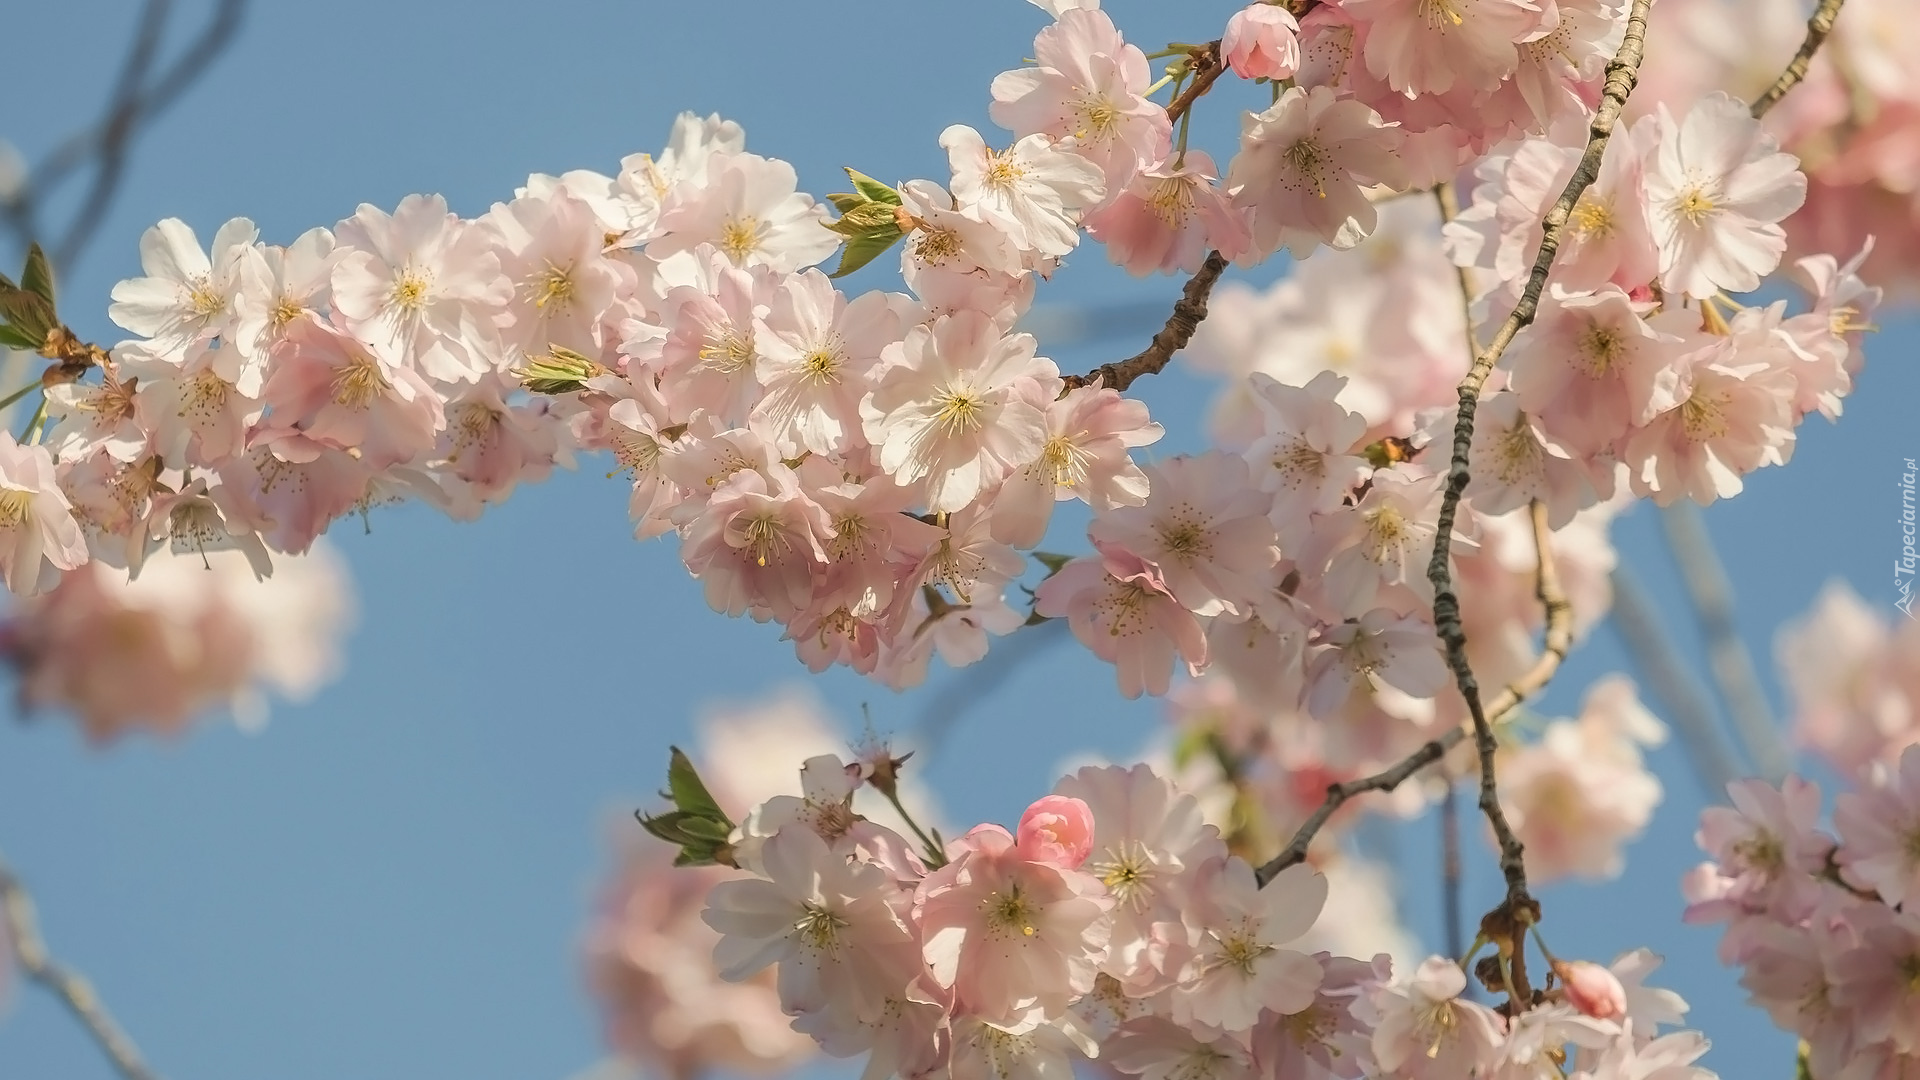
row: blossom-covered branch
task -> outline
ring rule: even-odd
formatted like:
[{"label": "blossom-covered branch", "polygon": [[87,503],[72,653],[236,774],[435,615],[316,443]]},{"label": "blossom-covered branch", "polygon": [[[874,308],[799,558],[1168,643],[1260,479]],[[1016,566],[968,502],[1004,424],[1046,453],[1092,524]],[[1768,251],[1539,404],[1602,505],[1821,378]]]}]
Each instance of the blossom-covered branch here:
[{"label": "blossom-covered branch", "polygon": [[57,961],[51,954],[39,930],[35,906],[28,891],[4,859],[0,857],[0,919],[4,919],[5,936],[0,945],[9,944],[22,973],[57,997],[84,1027],[124,1080],[159,1080],[145,1063],[138,1049],[114,1019],[90,982],[83,976]]},{"label": "blossom-covered branch", "polygon": [[1480,807],[1494,829],[1501,850],[1500,863],[1508,885],[1507,907],[1516,910],[1529,903],[1521,844],[1506,819],[1499,802],[1494,760],[1497,743],[1466,654],[1466,641],[1449,561],[1452,533],[1460,501],[1469,482],[1475,411],[1487,378],[1513,338],[1533,320],[1560,244],[1560,237],[1583,193],[1598,179],[1606,144],[1633,88],[1644,48],[1650,0],[1634,0],[1620,47],[1608,67],[1599,104],[1590,123],[1588,145],[1565,189],[1544,218],[1542,240],[1526,285],[1514,307],[1457,388],[1459,401],[1449,470],[1428,575],[1434,590],[1435,628],[1444,643],[1449,664],[1472,719],[1481,765]]},{"label": "blossom-covered branch", "polygon": [[[1546,617],[1542,651],[1535,663],[1524,675],[1505,686],[1488,704],[1486,715],[1495,724],[1548,684],[1572,646],[1573,609],[1562,587],[1551,547],[1551,533],[1545,508],[1537,501],[1529,507],[1538,559],[1536,593]],[[1443,757],[1468,734],[1467,726],[1456,726],[1418,748],[1414,753],[1379,773],[1329,786],[1325,800],[1302,824],[1284,849],[1258,869],[1257,878],[1263,884],[1290,866],[1304,862],[1315,837],[1343,804],[1366,793],[1391,791]]]}]

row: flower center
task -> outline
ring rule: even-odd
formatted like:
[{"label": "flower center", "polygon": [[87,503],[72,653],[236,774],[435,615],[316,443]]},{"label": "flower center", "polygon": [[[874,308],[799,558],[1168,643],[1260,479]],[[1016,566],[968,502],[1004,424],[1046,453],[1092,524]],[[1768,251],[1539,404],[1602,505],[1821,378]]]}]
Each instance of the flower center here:
[{"label": "flower center", "polygon": [[1463,15],[1452,0],[1419,0],[1420,11],[1429,29],[1443,29],[1448,25],[1457,27],[1463,24],[1464,19]]},{"label": "flower center", "polygon": [[575,291],[575,284],[571,276],[571,267],[561,268],[548,263],[545,270],[535,276],[530,285],[534,306],[543,311],[550,305],[560,309],[572,302]]},{"label": "flower center", "polygon": [[1707,216],[1716,211],[1717,207],[1703,187],[1696,186],[1689,189],[1674,201],[1675,210],[1686,219],[1689,225],[1699,226]]},{"label": "flower center", "polygon": [[1580,335],[1578,341],[1578,356],[1585,362],[1581,365],[1588,377],[1597,379],[1608,376],[1621,358],[1624,348],[1622,336],[1617,329],[1595,323],[1588,326]]},{"label": "flower center", "polygon": [[194,279],[190,286],[189,303],[195,316],[204,319],[223,313],[227,305],[226,298],[214,289],[209,279],[203,277]]},{"label": "flower center", "polygon": [[834,951],[838,945],[839,931],[848,925],[846,921],[820,905],[808,901],[803,903],[801,917],[794,925],[794,935],[814,951]]},{"label": "flower center", "polygon": [[1008,157],[989,151],[989,162],[982,181],[986,186],[1004,193],[1011,191],[1026,174],[1026,170]]},{"label": "flower center", "polygon": [[0,529],[13,529],[25,524],[31,517],[32,492],[23,489],[0,489]]},{"label": "flower center", "polygon": [[357,353],[343,366],[335,372],[331,382],[333,403],[352,409],[364,409],[377,396],[388,390],[390,386],[371,357],[363,353]]},{"label": "flower center", "polygon": [[973,432],[984,425],[985,404],[981,396],[970,387],[949,387],[938,400],[939,407],[934,420],[949,438]]},{"label": "flower center", "polygon": [[394,283],[391,294],[393,303],[404,311],[410,312],[415,311],[424,306],[430,286],[430,279],[409,266]]},{"label": "flower center", "polygon": [[1681,406],[1681,418],[1683,430],[1687,437],[1694,442],[1702,442],[1726,436],[1729,428],[1724,411],[1725,401],[1707,393],[1694,393]]},{"label": "flower center", "polygon": [[1297,141],[1286,149],[1285,158],[1306,185],[1312,188],[1319,197],[1325,198],[1325,173],[1329,157],[1317,141],[1309,138]]},{"label": "flower center", "polygon": [[824,345],[815,348],[807,353],[802,360],[801,366],[804,379],[813,384],[838,384],[841,380],[838,374],[838,370],[844,361],[844,357],[830,346]]},{"label": "flower center", "polygon": [[1017,930],[1023,937],[1034,937],[1038,930],[1032,923],[1034,915],[1031,904],[1021,893],[1018,887],[1014,885],[1007,893],[994,892],[984,903],[987,925],[990,930],[1005,931]]},{"label": "flower center", "polygon": [[1184,225],[1193,212],[1195,199],[1192,184],[1182,177],[1166,177],[1153,180],[1148,200],[1148,207],[1161,222],[1171,228],[1177,228]]},{"label": "flower center", "polygon": [[722,224],[720,248],[735,263],[741,263],[759,247],[760,240],[759,236],[760,224],[757,218],[749,215],[736,218],[729,218]]},{"label": "flower center", "polygon": [[1583,195],[1572,212],[1571,223],[1577,237],[1584,241],[1610,237],[1616,232],[1617,222],[1613,207],[1589,190]]}]

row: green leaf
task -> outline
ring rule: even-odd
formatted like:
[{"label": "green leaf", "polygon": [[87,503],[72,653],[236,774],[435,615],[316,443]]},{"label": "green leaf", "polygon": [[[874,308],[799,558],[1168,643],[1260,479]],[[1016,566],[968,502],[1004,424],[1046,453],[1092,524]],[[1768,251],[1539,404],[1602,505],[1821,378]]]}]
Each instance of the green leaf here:
[{"label": "green leaf", "polygon": [[828,225],[832,231],[851,238],[856,238],[866,233],[890,230],[897,233],[901,230],[894,213],[894,208],[883,203],[867,202],[853,208]]},{"label": "green leaf", "polygon": [[695,841],[704,841],[712,843],[725,843],[733,832],[732,826],[727,823],[707,818],[689,816],[680,823],[682,831]]},{"label": "green leaf", "polygon": [[839,266],[829,277],[837,279],[848,275],[866,265],[887,251],[904,235],[895,226],[885,230],[876,230],[848,240],[843,250]]},{"label": "green leaf", "polygon": [[46,301],[37,294],[18,288],[0,288],[0,316],[19,330],[35,339],[34,348],[38,348],[45,343],[47,334],[58,324],[53,309]]},{"label": "green leaf", "polygon": [[667,842],[682,846],[697,842],[698,838],[689,834],[683,827],[688,820],[700,820],[681,811],[673,811],[652,817],[636,810],[635,817],[645,830],[652,835]]},{"label": "green leaf", "polygon": [[35,341],[24,331],[10,325],[0,324],[0,347],[24,350],[37,350],[44,343],[44,339]]},{"label": "green leaf", "polygon": [[37,242],[30,246],[20,285],[22,289],[39,297],[46,303],[50,312],[57,309],[53,273],[42,249]]},{"label": "green leaf", "polygon": [[851,193],[836,193],[825,196],[840,213],[844,214],[858,207],[867,205],[871,200],[862,195]]},{"label": "green leaf", "polygon": [[875,202],[895,206],[901,205],[902,197],[897,190],[849,167],[844,168],[858,193]]},{"label": "green leaf", "polygon": [[677,807],[690,815],[727,823],[730,832],[732,822],[710,794],[687,755],[675,746],[672,750],[668,778],[670,792]]},{"label": "green leaf", "polygon": [[1036,550],[1030,553],[1035,560],[1041,563],[1048,569],[1048,578],[1057,573],[1074,558],[1073,556]]}]

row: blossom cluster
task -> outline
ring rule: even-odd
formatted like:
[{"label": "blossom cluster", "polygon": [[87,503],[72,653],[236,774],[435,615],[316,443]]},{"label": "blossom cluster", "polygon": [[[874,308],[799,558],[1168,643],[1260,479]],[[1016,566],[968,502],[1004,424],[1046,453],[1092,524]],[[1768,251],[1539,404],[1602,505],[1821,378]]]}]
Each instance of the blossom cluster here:
[{"label": "blossom cluster", "polygon": [[1027,809],[1014,831],[987,823],[924,855],[900,834],[853,811],[853,795],[865,785],[890,782],[873,755],[850,763],[822,754],[802,768],[803,796],[779,796],[756,806],[732,835],[732,855],[750,875],[715,885],[703,918],[722,935],[714,956],[723,976],[743,980],[773,969],[782,1009],[830,1055],[868,1055],[866,1077],[1066,1078],[1076,1061],[1092,1057],[1124,1075],[1210,1078],[1374,1076],[1429,1080],[1455,1076],[1547,1077],[1567,1055],[1578,1075],[1706,1077],[1693,1063],[1707,1048],[1696,1032],[1659,1033],[1686,1011],[1676,994],[1643,985],[1659,960],[1641,949],[1611,965],[1554,962],[1555,985],[1530,1008],[1511,1013],[1469,1000],[1460,964],[1437,957],[1396,975],[1386,955],[1363,961],[1299,948],[1327,898],[1327,880],[1306,863],[1287,867],[1261,889],[1251,868],[1204,822],[1197,802],[1146,767],[1083,767]]},{"label": "blossom cluster", "polygon": [[1829,583],[1806,616],[1782,628],[1776,641],[1776,657],[1794,706],[1796,742],[1815,751],[1850,778],[1863,776],[1875,765],[1893,766],[1907,748],[1920,743],[1920,622],[1876,613],[1844,582]]},{"label": "blossom cluster", "polygon": [[[1824,46],[1814,56],[1804,78],[1766,117],[1766,127],[1800,160],[1808,178],[1806,206],[1784,222],[1792,251],[1859,251],[1871,237],[1876,242],[1865,270],[1876,279],[1910,294],[1920,276],[1920,159],[1912,151],[1920,142],[1920,36],[1903,0],[1847,0]],[[1804,40],[1810,4],[1795,0],[1662,0],[1631,106],[1644,102],[1682,103],[1716,89],[1753,99],[1773,83]]]},{"label": "blossom cluster", "polygon": [[207,557],[157,553],[137,581],[88,563],[65,575],[50,592],[18,601],[0,627],[0,657],[20,672],[19,701],[24,715],[51,708],[72,712],[89,741],[100,745],[135,729],[175,735],[203,710],[224,706],[246,727],[263,722],[267,713],[266,688],[294,700],[305,699],[338,673],[340,640],[354,616],[351,583],[341,559],[323,540],[304,556],[285,561],[274,578],[258,583],[239,552],[219,552]]},{"label": "blossom cluster", "polygon": [[1836,836],[1821,830],[1822,796],[1816,784],[1790,776],[1779,789],[1758,781],[1736,781],[1729,789],[1734,806],[1708,808],[1702,815],[1698,843],[1714,858],[1686,877],[1687,921],[1726,924],[1719,952],[1724,962],[1742,969],[1741,984],[1777,1025],[1802,1037],[1810,1075],[1839,1080],[1892,1080],[1920,1070],[1920,746],[1909,746],[1893,766],[1876,766],[1858,791],[1839,794],[1833,811]]}]

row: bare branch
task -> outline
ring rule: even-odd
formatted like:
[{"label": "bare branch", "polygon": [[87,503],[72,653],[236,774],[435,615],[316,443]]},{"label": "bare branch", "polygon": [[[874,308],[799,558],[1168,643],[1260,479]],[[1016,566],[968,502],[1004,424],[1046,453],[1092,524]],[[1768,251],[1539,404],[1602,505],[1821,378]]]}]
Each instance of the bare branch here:
[{"label": "bare branch", "polygon": [[1532,904],[1526,882],[1522,846],[1506,819],[1498,799],[1494,760],[1497,743],[1466,653],[1466,640],[1449,564],[1451,536],[1462,496],[1471,479],[1469,469],[1475,411],[1487,378],[1516,335],[1533,321],[1564,231],[1576,204],[1598,175],[1607,141],[1635,85],[1644,47],[1650,0],[1634,0],[1621,46],[1607,68],[1601,99],[1590,125],[1588,144],[1564,191],[1546,215],[1539,250],[1521,296],[1488,345],[1479,352],[1457,391],[1459,403],[1450,465],[1427,576],[1433,585],[1436,630],[1444,644],[1448,662],[1472,719],[1481,772],[1480,806],[1493,828],[1501,850],[1500,864],[1508,886],[1506,909],[1513,915]]},{"label": "bare branch", "polygon": [[84,1027],[124,1080],[158,1080],[129,1038],[116,1023],[86,978],[53,959],[39,931],[33,900],[4,858],[0,858],[0,914],[22,973],[55,995]]},{"label": "bare branch", "polygon": [[1611,578],[1613,601],[1610,619],[1650,693],[1677,730],[1696,775],[1709,797],[1717,797],[1737,774],[1731,749],[1721,734],[1706,694],[1678,660],[1676,651],[1663,629],[1656,611],[1627,567],[1616,567]]},{"label": "bare branch", "polygon": [[1664,509],[1660,515],[1664,533],[1684,583],[1708,653],[1709,667],[1736,732],[1759,775],[1776,783],[1791,769],[1791,756],[1761,689],[1757,667],[1736,626],[1732,585],[1708,534],[1701,512],[1691,502],[1680,502]]},{"label": "bare branch", "polygon": [[1447,956],[1458,958],[1464,954],[1464,930],[1462,918],[1462,868],[1460,848],[1460,826],[1455,784],[1449,783],[1440,805],[1443,934]]},{"label": "bare branch", "polygon": [[247,0],[218,0],[206,23],[176,58],[156,71],[156,64],[172,13],[171,0],[147,0],[103,113],[95,123],[68,138],[28,174],[27,183],[12,198],[0,204],[0,219],[12,228],[24,245],[40,238],[39,209],[54,190],[80,170],[92,165],[93,179],[67,229],[50,253],[56,266],[70,266],[95,234],[124,178],[128,154],[137,135],[208,71],[217,57],[232,42],[244,15]]},{"label": "bare branch", "polygon": [[1820,0],[1807,25],[1807,34],[1800,48],[1781,74],[1751,105],[1751,115],[1757,119],[1762,117],[1806,76],[1812,59],[1831,32],[1844,0]]},{"label": "bare branch", "polygon": [[1200,270],[1187,284],[1162,329],[1156,333],[1147,349],[1127,360],[1103,365],[1083,376],[1067,376],[1064,381],[1068,389],[1100,383],[1118,391],[1125,391],[1137,378],[1162,371],[1175,355],[1189,343],[1199,324],[1206,318],[1208,300],[1213,287],[1228,265],[1228,260],[1217,250],[1211,252]]}]

